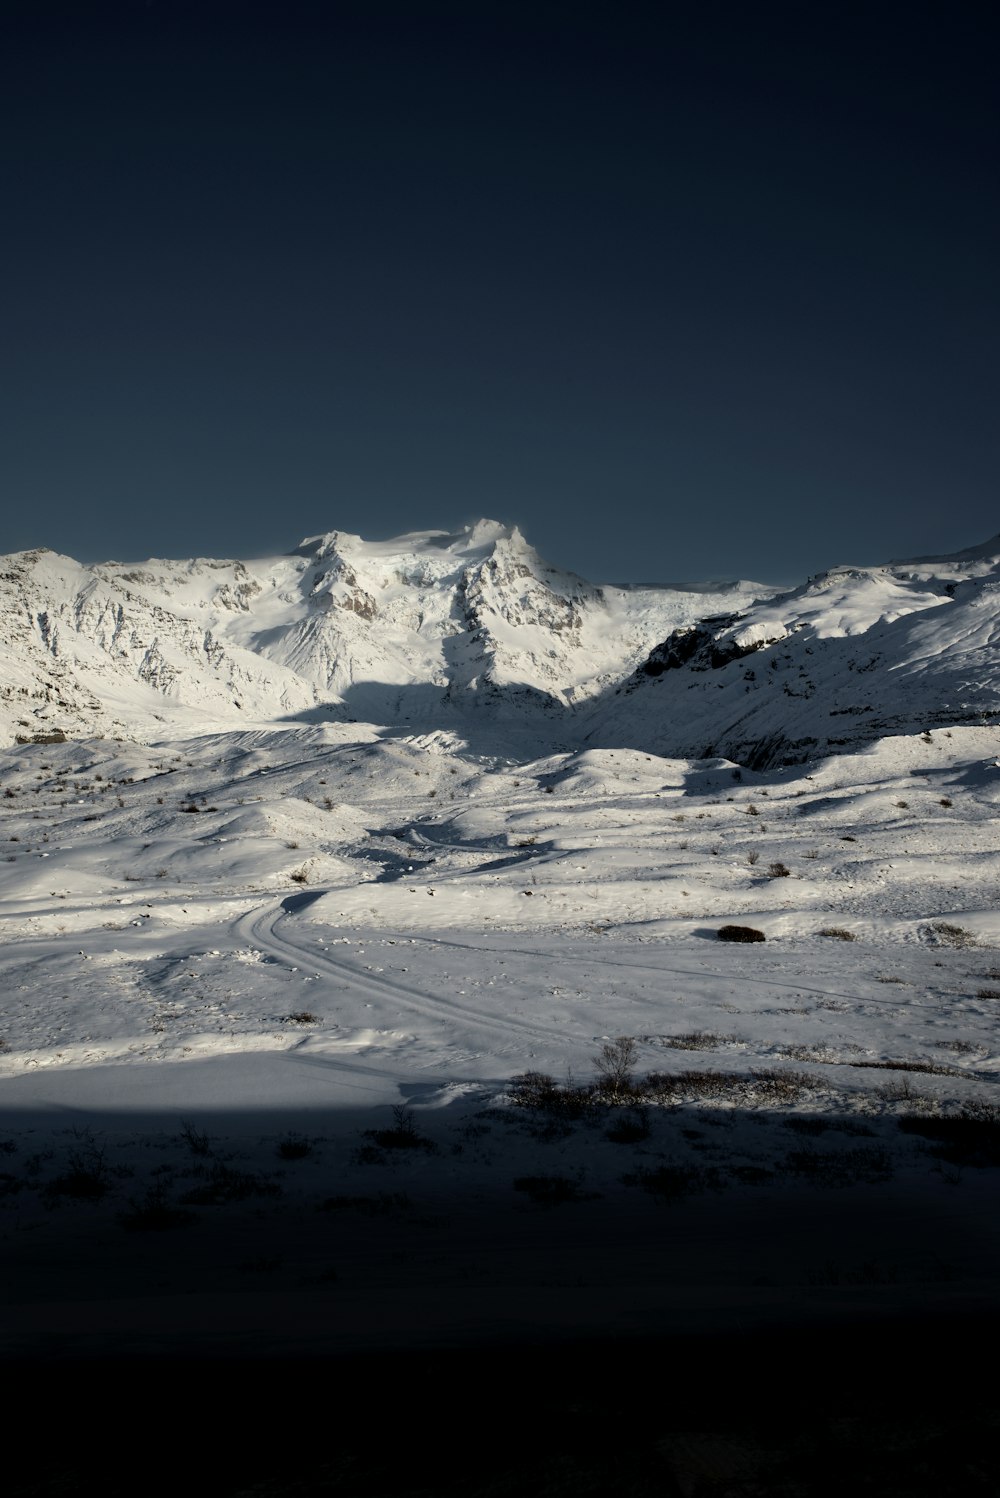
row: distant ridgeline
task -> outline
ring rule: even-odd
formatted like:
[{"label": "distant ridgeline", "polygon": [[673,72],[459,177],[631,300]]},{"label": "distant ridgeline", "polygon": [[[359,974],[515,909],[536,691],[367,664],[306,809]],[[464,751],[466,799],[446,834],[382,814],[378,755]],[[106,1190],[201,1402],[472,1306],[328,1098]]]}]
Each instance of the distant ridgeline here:
[{"label": "distant ridgeline", "polygon": [[113,736],[148,740],[274,724],[366,721],[398,731],[446,728],[467,738],[475,752],[527,756],[577,745],[630,747],[677,757],[721,756],[757,768],[806,759],[883,736],[1000,719],[996,641],[1000,634],[1000,538],[955,556],[864,568],[837,567],[784,594],[751,582],[697,589],[598,586],[546,564],[515,528],[485,520],[455,533],[428,530],[377,543],[336,531],[306,540],[292,554],[249,561],[204,559],[85,566],[45,549],[0,558],[0,742],[11,744]]}]

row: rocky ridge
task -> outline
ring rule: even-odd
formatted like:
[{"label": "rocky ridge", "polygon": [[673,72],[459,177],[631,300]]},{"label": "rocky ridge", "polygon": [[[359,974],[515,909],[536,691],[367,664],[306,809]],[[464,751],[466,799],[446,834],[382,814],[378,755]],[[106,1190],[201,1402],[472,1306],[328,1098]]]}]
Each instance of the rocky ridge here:
[{"label": "rocky ridge", "polygon": [[[289,555],[248,561],[207,559],[84,565],[45,549],[0,558],[0,734],[5,741],[55,733],[146,738],[286,721],[320,722],[346,717],[387,724],[457,722],[469,712],[529,725],[542,718],[560,722],[563,737],[582,707],[634,670],[656,640],[703,612],[707,595],[666,588],[600,588],[544,562],[516,528],[485,520],[455,533],[426,530],[380,543],[335,531],[305,540]],[[708,598],[722,606],[742,606],[767,589],[737,583]]]},{"label": "rocky ridge", "polygon": [[836,567],[783,594],[748,582],[694,590],[599,586],[547,564],[515,528],[485,520],[457,532],[423,531],[376,543],[337,531],[306,539],[288,555],[247,561],[206,559],[84,565],[44,549],[0,559],[0,735],[6,743],[56,736],[153,739],[279,724],[362,721],[409,734],[443,729],[493,754],[538,754],[555,748],[623,746],[679,757],[719,756],[760,769],[863,746],[882,736],[1000,721],[1000,537],[954,556],[866,567]]}]

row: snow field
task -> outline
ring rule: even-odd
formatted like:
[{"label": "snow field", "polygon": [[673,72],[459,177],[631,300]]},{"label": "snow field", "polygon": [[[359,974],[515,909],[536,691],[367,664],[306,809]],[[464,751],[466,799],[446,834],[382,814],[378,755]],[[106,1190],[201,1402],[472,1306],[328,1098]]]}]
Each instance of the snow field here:
[{"label": "snow field", "polygon": [[[104,1264],[122,1295],[220,1293],[279,1284],[326,1296],[339,1275],[354,1295],[453,1285],[456,1263],[482,1297],[520,1289],[544,1324],[541,1282],[603,1286],[587,1315],[634,1319],[637,1285],[654,1298],[674,1284],[664,1315],[767,1291],[818,1312],[834,1285],[880,1300],[918,1294],[978,1296],[991,1284],[998,1226],[981,1149],[952,1149],[898,1121],[994,1116],[1000,1003],[996,738],[986,729],[896,739],[803,769],[754,774],[722,760],[678,761],[621,749],[572,752],[521,763],[477,756],[452,735],[410,737],[345,726],[210,736],[149,746],[91,741],[6,750],[1,775],[0,1229],[14,1266],[11,1296],[76,1301]],[[546,1072],[563,1093],[591,1080],[600,1047],[621,1034],[636,1038],[635,1075],[666,1078],[631,1106],[518,1107],[512,1077]],[[763,931],[763,944],[726,944],[716,933],[729,922]],[[664,1214],[685,1228],[665,1261]]]}]

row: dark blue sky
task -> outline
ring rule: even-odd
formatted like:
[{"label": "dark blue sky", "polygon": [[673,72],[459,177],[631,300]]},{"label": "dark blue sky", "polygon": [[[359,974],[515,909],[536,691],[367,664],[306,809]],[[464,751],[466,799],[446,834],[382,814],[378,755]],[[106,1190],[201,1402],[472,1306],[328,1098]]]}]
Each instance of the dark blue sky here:
[{"label": "dark blue sky", "polygon": [[367,3],[0,0],[0,286],[3,292],[0,552],[42,543],[81,557],[261,553],[291,549],[303,535],[340,527],[374,537],[490,516],[518,522],[543,553],[598,580],[679,580],[740,574],[789,581],[834,563],[961,548],[997,532],[1000,223],[997,29],[985,5],[666,4]]}]

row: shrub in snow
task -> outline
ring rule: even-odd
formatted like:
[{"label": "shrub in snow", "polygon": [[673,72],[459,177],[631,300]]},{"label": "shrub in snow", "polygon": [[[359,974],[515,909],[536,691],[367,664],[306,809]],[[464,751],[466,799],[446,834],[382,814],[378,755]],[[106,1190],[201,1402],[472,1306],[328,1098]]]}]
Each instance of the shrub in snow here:
[{"label": "shrub in snow", "polygon": [[717,935],[719,940],[731,942],[762,942],[766,940],[765,934],[757,929],[746,926],[732,924],[728,924],[719,929]]},{"label": "shrub in snow", "polygon": [[77,1200],[98,1201],[106,1195],[109,1185],[103,1150],[90,1139],[85,1139],[81,1147],[70,1153],[67,1170],[61,1175],[49,1181],[44,1189],[47,1198],[69,1197]]},{"label": "shrub in snow", "polygon": [[303,1136],[295,1133],[289,1133],[277,1144],[277,1153],[280,1158],[286,1160],[298,1160],[308,1157],[312,1151],[312,1146],[309,1140]]},{"label": "shrub in snow", "polygon": [[261,1174],[239,1170],[220,1162],[215,1162],[209,1167],[197,1167],[202,1179],[200,1184],[187,1191],[181,1198],[182,1205],[218,1206],[258,1197],[268,1197],[280,1195],[281,1187]]},{"label": "shrub in snow", "polygon": [[715,1168],[668,1164],[652,1168],[641,1168],[622,1177],[623,1185],[639,1187],[664,1204],[709,1189],[718,1189],[722,1184],[721,1173]]},{"label": "shrub in snow", "polygon": [[149,1188],[143,1197],[138,1200],[131,1200],[128,1209],[120,1214],[118,1220],[121,1227],[130,1232],[146,1232],[165,1231],[186,1225],[196,1220],[196,1214],[188,1210],[172,1205],[162,1184],[157,1184]]},{"label": "shrub in snow", "polygon": [[516,1106],[554,1115],[576,1119],[581,1117],[590,1103],[592,1090],[587,1086],[559,1085],[551,1075],[534,1070],[512,1077],[506,1094]]},{"label": "shrub in snow", "polygon": [[421,1150],[431,1153],[436,1153],[436,1145],[429,1139],[419,1134],[416,1129],[412,1114],[402,1106],[393,1107],[393,1124],[391,1128],[365,1131],[365,1137],[370,1138],[379,1150]]},{"label": "shrub in snow", "polygon": [[619,1119],[606,1132],[605,1137],[611,1142],[623,1144],[638,1143],[648,1138],[651,1132],[648,1114],[644,1108],[638,1107]]},{"label": "shrub in snow", "polygon": [[893,1165],[888,1151],[880,1146],[859,1146],[851,1149],[832,1151],[803,1150],[791,1152],[784,1161],[784,1168],[788,1173],[806,1180],[811,1184],[829,1187],[846,1187],[859,1184],[877,1184],[890,1179],[893,1174]]},{"label": "shrub in snow", "polygon": [[582,1191],[578,1183],[568,1177],[553,1175],[519,1177],[513,1181],[513,1189],[526,1195],[533,1204],[544,1207],[556,1206],[567,1202],[586,1200],[589,1194]]},{"label": "shrub in snow", "polygon": [[976,946],[976,939],[972,932],[954,924],[942,921],[938,921],[931,924],[929,929],[939,944],[957,948]]},{"label": "shrub in snow", "polygon": [[633,1072],[638,1056],[638,1047],[633,1037],[620,1036],[603,1044],[594,1061],[598,1077],[597,1091],[601,1099],[616,1103],[634,1092]]},{"label": "shrub in snow", "polygon": [[974,1101],[965,1105],[959,1113],[930,1117],[918,1114],[903,1115],[896,1121],[902,1131],[919,1135],[932,1142],[939,1156],[950,1163],[978,1167],[994,1167],[1000,1164],[1000,1108],[988,1103]]},{"label": "shrub in snow", "polygon": [[208,1157],[212,1154],[211,1142],[207,1133],[198,1129],[191,1122],[183,1121],[180,1136],[192,1154],[201,1157]]}]

